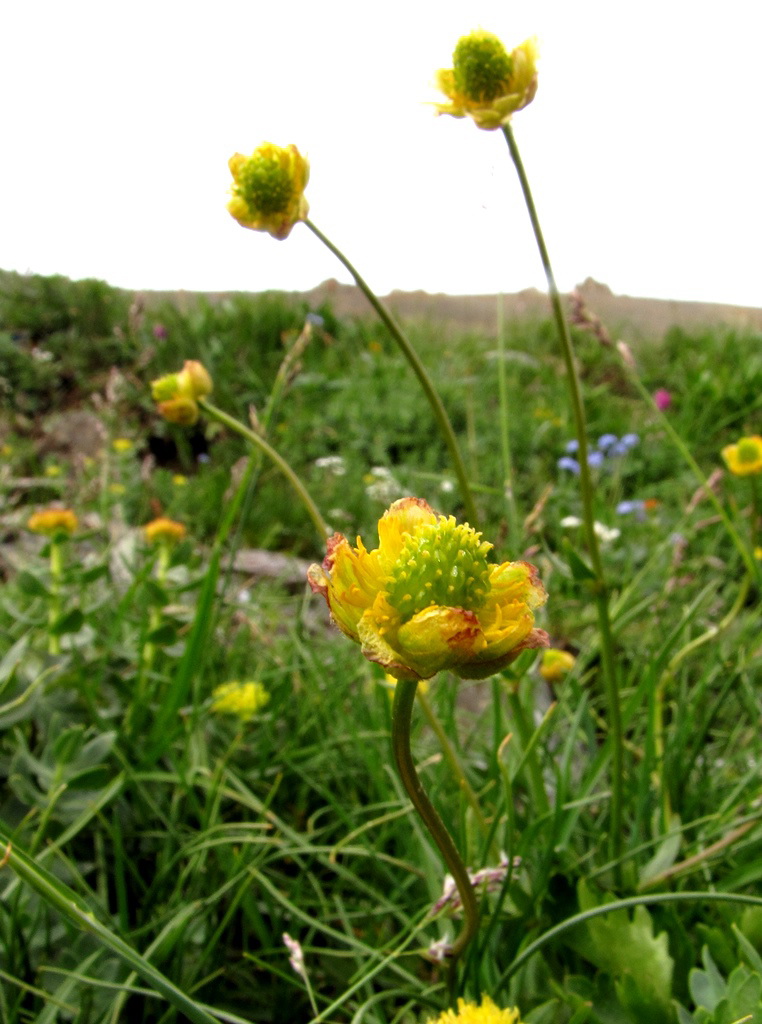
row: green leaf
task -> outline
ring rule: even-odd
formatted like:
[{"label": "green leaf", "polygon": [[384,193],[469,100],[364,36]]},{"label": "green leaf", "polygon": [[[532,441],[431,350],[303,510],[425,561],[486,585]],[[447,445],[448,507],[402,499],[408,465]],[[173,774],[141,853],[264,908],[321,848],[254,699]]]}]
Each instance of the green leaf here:
[{"label": "green leaf", "polygon": [[104,564],[100,564],[84,571],[79,574],[79,581],[83,584],[89,584],[108,574],[108,566]]},{"label": "green leaf", "polygon": [[[632,1012],[637,1020],[648,1020],[650,1024],[674,1021],[674,1013],[671,1002],[672,979],[674,962],[668,951],[667,932],[654,935],[652,917],[644,905],[635,908],[632,920],[624,909],[588,920],[582,929],[576,930],[572,943],[577,950],[600,969],[615,978],[617,995],[623,1007]],[[600,904],[582,881],[578,889],[581,909],[589,909]]]},{"label": "green leaf", "polygon": [[50,628],[50,632],[55,636],[61,636],[66,634],[79,632],[84,623],[84,616],[81,610],[77,608],[73,608],[61,616],[57,620]]},{"label": "green leaf", "polygon": [[689,990],[692,998],[697,1007],[703,1007],[713,1012],[726,991],[726,984],[715,964],[708,947],[705,946],[702,951],[702,960],[705,969],[694,968],[690,971],[688,980]]},{"label": "green leaf", "polygon": [[674,814],[670,821],[668,834],[657,847],[654,855],[641,869],[639,873],[639,888],[643,887],[652,879],[671,867],[676,861],[682,843],[681,822],[679,815]]},{"label": "green leaf", "polygon": [[177,628],[173,625],[169,623],[165,623],[150,632],[147,636],[147,642],[160,646],[171,645],[177,641]]},{"label": "green leaf", "polygon": [[16,582],[18,587],[21,592],[28,596],[50,598],[50,592],[43,582],[36,576],[30,572],[26,571],[21,571],[16,578]]},{"label": "green leaf", "polygon": [[565,556],[570,568],[573,578],[578,582],[590,582],[596,580],[596,575],[592,569],[581,557],[574,549],[567,538],[564,543],[563,547]]}]

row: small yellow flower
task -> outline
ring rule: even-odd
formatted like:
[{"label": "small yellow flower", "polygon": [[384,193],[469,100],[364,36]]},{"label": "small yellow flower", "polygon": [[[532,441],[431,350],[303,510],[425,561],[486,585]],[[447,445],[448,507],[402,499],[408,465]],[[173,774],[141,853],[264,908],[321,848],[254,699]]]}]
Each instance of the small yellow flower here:
[{"label": "small yellow flower", "polygon": [[541,676],[548,682],[557,683],[562,681],[574,666],[576,659],[570,652],[558,649],[552,648],[543,652],[539,671]]},{"label": "small yellow flower", "polygon": [[116,482],[111,484],[110,484],[108,489],[110,494],[117,497],[123,496],[126,492],[126,487],[120,483]]},{"label": "small yellow flower", "polygon": [[484,995],[479,1005],[459,998],[457,1013],[450,1008],[428,1024],[521,1024],[519,1010],[515,1008],[509,1009],[500,1009],[488,996]]},{"label": "small yellow flower", "polygon": [[244,227],[269,233],[280,241],[286,238],[296,222],[306,219],[309,207],[303,194],[309,178],[309,164],[294,145],[283,147],[264,142],[248,157],[236,152],[229,160],[229,167],[234,180],[231,190],[232,197],[227,206],[229,212]]},{"label": "small yellow flower", "polygon": [[218,713],[228,713],[237,715],[242,722],[250,721],[269,700],[269,695],[262,684],[257,681],[242,682],[232,681],[219,686],[213,689],[211,711]]},{"label": "small yellow flower", "polygon": [[477,30],[459,40],[453,54],[453,68],[436,72],[436,85],[448,98],[449,102],[437,105],[437,112],[459,118],[470,116],[480,129],[494,130],[508,123],[513,113],[529,104],[536,94],[538,46],[535,37],[528,39],[509,53],[499,39],[489,32]]},{"label": "small yellow flower", "polygon": [[363,654],[397,679],[426,679],[445,669],[452,669],[462,678],[485,678],[509,664],[523,649],[547,646],[547,634],[534,627],[534,609],[546,602],[546,595],[535,568],[526,562],[491,564],[486,557],[492,546],[467,524],[458,525],[453,517],[438,516],[424,500],[410,497],[395,501],[378,522],[379,547],[368,552],[359,537],[355,548],[339,533],[330,538],[323,566],[312,565],[307,573],[311,588],[325,597],[335,624],[350,638],[361,645]]},{"label": "small yellow flower", "polygon": [[759,560],[762,560],[762,548],[761,546],[757,546],[754,550],[754,557]]},{"label": "small yellow flower", "polygon": [[58,465],[52,464],[44,467],[44,473],[45,477],[50,478],[56,478],[62,475],[62,469]]},{"label": "small yellow flower", "polygon": [[149,543],[175,543],[184,539],[187,531],[184,525],[171,519],[164,517],[159,517],[146,524],[143,528],[144,536]]},{"label": "small yellow flower", "polygon": [[185,475],[181,474],[174,474],[172,477],[172,484],[177,487],[184,487],[188,484],[188,479]]},{"label": "small yellow flower", "polygon": [[161,415],[170,422],[188,426],[195,424],[199,416],[198,400],[212,393],[213,383],[209,373],[198,360],[186,360],[183,369],[178,373],[169,374],[156,379],[151,384],[152,397],[158,403],[157,407]]},{"label": "small yellow flower", "polygon": [[27,522],[27,526],[30,531],[42,534],[51,538],[63,534],[70,536],[75,532],[78,526],[78,519],[74,512],[69,509],[50,508],[34,513]]},{"label": "small yellow flower", "polygon": [[119,454],[124,454],[130,452],[134,446],[133,442],[127,438],[117,438],[112,441],[112,449]]},{"label": "small yellow flower", "polygon": [[13,453],[14,449],[11,445],[6,443],[0,447],[0,454],[4,457],[10,457]]},{"label": "small yellow flower", "polygon": [[754,435],[747,437],[743,437],[735,444],[729,445],[722,449],[722,456],[730,471],[736,475],[745,476],[762,472],[762,436]]}]

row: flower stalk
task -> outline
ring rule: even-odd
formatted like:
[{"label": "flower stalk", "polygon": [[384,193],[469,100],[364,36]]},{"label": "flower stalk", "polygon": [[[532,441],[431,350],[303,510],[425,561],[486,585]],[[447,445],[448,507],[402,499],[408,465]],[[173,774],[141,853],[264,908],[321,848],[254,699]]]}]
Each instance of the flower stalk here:
[{"label": "flower stalk", "polygon": [[607,700],[607,715],[612,736],[611,819],[609,834],[610,855],[615,864],[614,870],[616,883],[621,886],[622,818],[624,759],[623,735],[619,692],[607,587],[604,576],[598,541],[594,528],[593,489],[589,467],[585,415],[581,389],[570,334],[529,183],[510,123],[506,123],[502,127],[519,180],[546,278],[553,315],[562,349],[578,446],[580,470],[579,476],[585,534],[594,576],[593,589],[600,631],[600,643],[603,677]]},{"label": "flower stalk", "polygon": [[479,917],[477,902],[468,872],[448,831],[424,790],[414,764],[410,742],[412,710],[416,697],[417,681],[399,680],[395,688],[392,716],[392,744],[394,756],[400,778],[415,808],[438,848],[457,887],[463,909],[463,928],[448,950],[448,958],[452,969],[460,956],[476,933]]},{"label": "flower stalk", "polygon": [[243,437],[270,459],[288,480],[296,492],[322,539],[326,539],[330,532],[323,520],[314,502],[302,482],[289,464],[263,437],[203,398],[198,400],[198,405],[210,418],[214,419]]},{"label": "flower stalk", "polygon": [[454,431],[444,406],[424,365],[412,345],[391,315],[350,261],[316,226],[308,217],[303,222],[315,235],[337,258],[349,272],[399,347],[417,378],[431,407],[441,434],[446,444],[457,479],[464,506],[465,517],[473,526],[478,526],[478,517],[467,473]]}]

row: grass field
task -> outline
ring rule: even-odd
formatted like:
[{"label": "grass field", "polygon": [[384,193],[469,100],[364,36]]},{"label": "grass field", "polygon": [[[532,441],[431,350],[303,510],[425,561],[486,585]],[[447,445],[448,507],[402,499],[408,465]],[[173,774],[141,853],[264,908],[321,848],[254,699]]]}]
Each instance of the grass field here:
[{"label": "grass field", "polygon": [[[491,559],[532,561],[549,595],[535,622],[568,657],[555,671],[532,649],[484,681],[462,680],[445,670],[418,688],[411,745],[420,775],[476,882],[480,925],[452,974],[436,955],[462,925],[457,897],[442,900],[446,869],[432,837],[414,813],[391,756],[393,682],[329,622],[324,602],[302,583],[231,570],[236,551],[261,548],[319,564],[326,544],[287,477],[270,458],[213,415],[184,428],[159,416],[149,382],[198,359],[214,379],[213,404],[266,439],[292,468],[331,531],[377,546],[377,522],[392,502],[409,494],[462,521],[465,509],[448,453],[419,387],[385,329],[371,317],[350,320],[273,295],[148,309],[100,283],[10,276],[0,298],[0,488],[3,494],[0,546],[0,840],[0,1022],[219,1021],[412,1024],[441,1013],[450,993],[517,1007],[528,1024],[762,1023],[760,538],[760,473],[731,473],[721,450],[760,431],[762,352],[759,336],[715,328],[689,334],[676,329],[636,346],[634,370],[592,333],[576,329],[574,339],[586,410],[594,509],[609,611],[621,731],[615,731],[584,525],[565,369],[550,321],[509,323],[502,351],[493,339],[417,324],[409,332],[454,425]],[[72,522],[28,528],[33,512],[72,509]],[[183,525],[184,534],[147,536],[143,527],[162,516]],[[505,497],[511,465],[515,515]]]}]

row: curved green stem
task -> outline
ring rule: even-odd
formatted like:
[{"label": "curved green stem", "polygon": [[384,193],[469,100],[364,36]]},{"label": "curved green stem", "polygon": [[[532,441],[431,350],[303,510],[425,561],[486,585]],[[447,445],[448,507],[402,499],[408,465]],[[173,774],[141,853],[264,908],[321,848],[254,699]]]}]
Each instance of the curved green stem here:
[{"label": "curved green stem", "polygon": [[497,367],[499,402],[499,413],[501,448],[503,469],[504,497],[506,502],[509,551],[516,552],[520,551],[521,533],[521,524],[515,490],[515,476],[511,450],[507,379],[505,363],[505,332],[503,295],[499,294],[497,306],[497,345],[498,363]]},{"label": "curved green stem", "polygon": [[394,339],[414,372],[428,400],[448,449],[453,467],[457,477],[467,519],[473,527],[478,527],[478,518],[468,478],[455,434],[444,406],[423,363],[411,344],[385,307],[349,260],[309,219],[305,219],[304,223],[347,269]]},{"label": "curved green stem", "polygon": [[287,478],[298,495],[322,539],[326,539],[330,532],[323,520],[314,502],[301,481],[292,468],[274,448],[261,436],[248,428],[242,423],[204,399],[198,399],[198,405],[209,417],[215,419],[243,437],[267,456]]},{"label": "curved green stem", "polygon": [[609,840],[611,858],[615,863],[616,884],[621,884],[621,869],[619,864],[622,848],[622,824],[624,753],[620,701],[607,592],[598,542],[594,529],[593,488],[588,462],[588,451],[585,416],[580,382],[575,361],[571,338],[528,180],[510,125],[504,125],[503,130],[519,179],[546,277],[552,310],[561,345],[565,365],[579,454],[580,472],[579,476],[584,526],[588,550],[595,578],[594,592],[600,632],[600,645],[604,684],[606,690],[608,719],[612,738],[611,817]]},{"label": "curved green stem", "polygon": [[477,796],[467,778],[454,747],[433,708],[426,694],[422,688],[418,688],[416,694],[417,699],[429,726],[437,737],[442,749],[443,754],[460,789],[472,810],[476,821],[482,833],[486,835],[487,831],[487,825]]},{"label": "curved green stem", "polygon": [[396,683],[392,716],[392,743],[394,755],[400,777],[413,804],[441,853],[458,889],[463,909],[464,918],[463,927],[448,951],[451,967],[455,963],[477,931],[479,915],[474,889],[465,866],[450,835],[436,810],[431,803],[422,786],[413,761],[410,745],[410,734],[412,710],[415,701],[417,685],[416,681],[401,680]]}]

